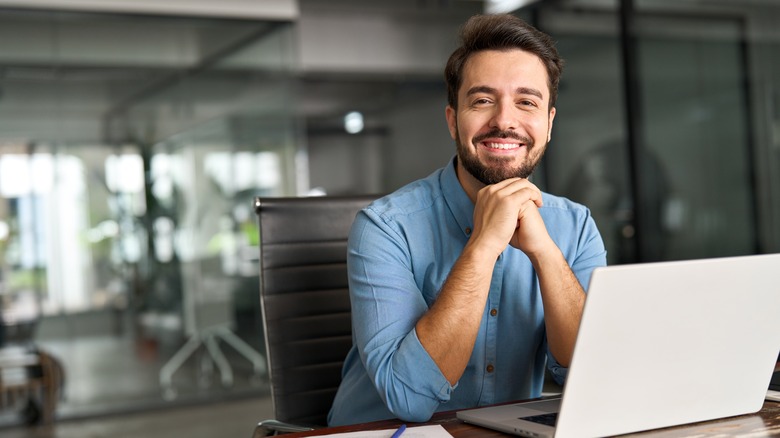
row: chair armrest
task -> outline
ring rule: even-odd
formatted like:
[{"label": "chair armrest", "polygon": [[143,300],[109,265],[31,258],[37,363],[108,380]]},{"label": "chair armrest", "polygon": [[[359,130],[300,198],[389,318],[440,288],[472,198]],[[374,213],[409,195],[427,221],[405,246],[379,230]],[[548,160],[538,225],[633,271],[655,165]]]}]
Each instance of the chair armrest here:
[{"label": "chair armrest", "polygon": [[258,423],[253,434],[253,438],[258,438],[287,433],[301,432],[315,430],[311,427],[298,425],[283,422],[271,419],[267,420],[264,420]]}]

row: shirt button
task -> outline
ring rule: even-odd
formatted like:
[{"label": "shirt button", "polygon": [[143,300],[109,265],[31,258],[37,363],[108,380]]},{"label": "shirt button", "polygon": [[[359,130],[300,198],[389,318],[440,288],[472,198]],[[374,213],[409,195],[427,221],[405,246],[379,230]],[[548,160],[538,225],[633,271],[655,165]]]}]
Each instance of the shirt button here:
[{"label": "shirt button", "polygon": [[490,310],[490,315],[492,316],[496,316],[498,312],[496,308]]},{"label": "shirt button", "polygon": [[473,230],[469,227],[466,227],[465,229],[465,233],[468,235],[470,235],[472,231]]},{"label": "shirt button", "polygon": [[486,370],[488,373],[492,373],[494,370],[494,366],[492,364],[488,364],[490,365],[487,365]]}]

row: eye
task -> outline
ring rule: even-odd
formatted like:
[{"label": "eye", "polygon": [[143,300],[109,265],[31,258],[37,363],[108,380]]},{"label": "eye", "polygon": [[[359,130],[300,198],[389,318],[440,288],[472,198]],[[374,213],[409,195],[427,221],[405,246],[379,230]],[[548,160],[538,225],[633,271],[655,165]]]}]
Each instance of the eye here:
[{"label": "eye", "polygon": [[528,99],[524,99],[519,101],[519,105],[521,106],[525,106],[536,107],[538,106],[535,101]]},{"label": "eye", "polygon": [[486,98],[482,97],[484,98],[479,98],[475,99],[472,103],[472,106],[483,106],[488,105],[491,103],[490,99]]}]

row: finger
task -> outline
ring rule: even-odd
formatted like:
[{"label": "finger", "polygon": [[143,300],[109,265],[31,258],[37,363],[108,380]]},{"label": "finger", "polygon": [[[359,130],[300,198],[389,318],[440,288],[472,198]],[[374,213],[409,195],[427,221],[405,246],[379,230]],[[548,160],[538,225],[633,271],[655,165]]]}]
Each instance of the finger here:
[{"label": "finger", "polygon": [[538,208],[543,206],[543,198],[541,190],[533,184],[525,180],[521,180],[508,185],[502,189],[506,196],[511,196],[520,202],[524,202],[530,200],[534,202]]},{"label": "finger", "polygon": [[494,184],[488,185],[482,188],[479,192],[484,192],[487,194],[497,194],[501,195],[506,189],[515,184],[523,180],[519,178],[509,178]]},{"label": "finger", "polygon": [[523,178],[510,178],[485,187],[478,192],[478,201],[480,198],[497,200],[501,199],[510,200],[514,203],[521,203],[531,199],[538,207],[542,207],[543,203],[541,190],[527,179]]}]

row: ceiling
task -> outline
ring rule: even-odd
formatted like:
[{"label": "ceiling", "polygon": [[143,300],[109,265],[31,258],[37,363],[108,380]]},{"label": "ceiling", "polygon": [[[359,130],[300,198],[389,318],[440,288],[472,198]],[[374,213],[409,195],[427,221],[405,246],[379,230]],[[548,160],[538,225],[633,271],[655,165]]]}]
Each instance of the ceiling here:
[{"label": "ceiling", "polygon": [[[453,45],[456,31],[465,18],[483,9],[477,0],[412,0],[365,2],[354,0],[302,0],[299,23],[193,17],[147,16],[0,9],[0,141],[57,141],[99,144],[115,139],[116,120],[129,117],[135,122],[120,124],[123,130],[134,124],[153,125],[156,137],[168,135],[223,114],[243,110],[278,115],[280,111],[306,119],[308,127],[319,129],[338,124],[343,113],[353,110],[376,114],[413,99],[421,93],[443,93],[440,69]],[[762,17],[771,9],[777,18],[778,6],[774,0],[732,0],[636,1],[637,8],[687,7]],[[610,10],[617,2],[613,0],[571,0],[537,3],[550,8],[557,17],[573,14],[560,28],[587,28],[590,21],[578,19],[577,14],[587,10]],[[769,26],[768,38],[774,38],[775,26]]]}]

